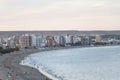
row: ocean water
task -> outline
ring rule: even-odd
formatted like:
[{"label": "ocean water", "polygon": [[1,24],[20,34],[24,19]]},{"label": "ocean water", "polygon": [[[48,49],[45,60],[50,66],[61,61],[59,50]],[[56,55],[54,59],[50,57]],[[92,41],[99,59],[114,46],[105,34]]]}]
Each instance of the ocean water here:
[{"label": "ocean water", "polygon": [[110,47],[111,46],[107,47],[101,47],[83,48],[67,49],[57,50],[47,51],[34,54],[30,55],[24,59],[21,63],[23,65],[25,65],[33,67],[39,69],[40,73],[41,72],[50,78],[54,80],[120,80],[120,46],[114,46]]}]

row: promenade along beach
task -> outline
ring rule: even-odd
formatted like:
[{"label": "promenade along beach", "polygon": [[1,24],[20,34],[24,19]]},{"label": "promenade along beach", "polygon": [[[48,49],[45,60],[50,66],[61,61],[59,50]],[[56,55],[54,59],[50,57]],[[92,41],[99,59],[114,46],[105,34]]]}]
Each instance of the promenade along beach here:
[{"label": "promenade along beach", "polygon": [[120,80],[120,46],[107,46],[105,47],[94,47],[78,48],[64,49],[56,50],[52,50],[48,51],[38,52],[34,54],[32,54],[24,58],[24,60],[22,60],[20,64],[23,65],[29,66],[35,68],[39,70],[39,71],[50,79],[55,80]]}]

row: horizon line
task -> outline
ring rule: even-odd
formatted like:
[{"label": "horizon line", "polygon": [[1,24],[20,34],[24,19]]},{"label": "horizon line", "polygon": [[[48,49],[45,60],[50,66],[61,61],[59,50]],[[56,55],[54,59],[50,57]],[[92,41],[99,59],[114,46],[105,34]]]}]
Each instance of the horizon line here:
[{"label": "horizon line", "polygon": [[4,32],[15,31],[13,32],[18,31],[16,32],[25,31],[120,31],[120,30],[0,30],[0,32]]}]

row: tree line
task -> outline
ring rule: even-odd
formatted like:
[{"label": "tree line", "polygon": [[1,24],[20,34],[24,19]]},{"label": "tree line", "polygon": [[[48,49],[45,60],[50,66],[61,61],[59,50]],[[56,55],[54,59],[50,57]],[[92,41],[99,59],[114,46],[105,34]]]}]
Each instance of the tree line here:
[{"label": "tree line", "polygon": [[19,48],[18,47],[12,48],[6,47],[8,48],[4,49],[1,47],[0,48],[0,53],[2,54],[11,53],[9,52],[19,51]]}]

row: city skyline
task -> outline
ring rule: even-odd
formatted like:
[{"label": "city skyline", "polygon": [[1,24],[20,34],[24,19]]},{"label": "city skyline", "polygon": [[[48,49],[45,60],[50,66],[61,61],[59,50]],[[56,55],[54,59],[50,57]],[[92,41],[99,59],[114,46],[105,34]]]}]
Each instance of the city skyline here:
[{"label": "city skyline", "polygon": [[120,10],[119,0],[100,0],[102,1],[96,0],[83,0],[85,1],[79,0],[59,0],[61,1],[55,0],[43,0],[45,1],[39,0],[0,0],[0,31],[12,31],[31,30],[29,31],[36,30],[120,30],[120,22],[119,24],[120,18],[120,13],[119,8]]}]

